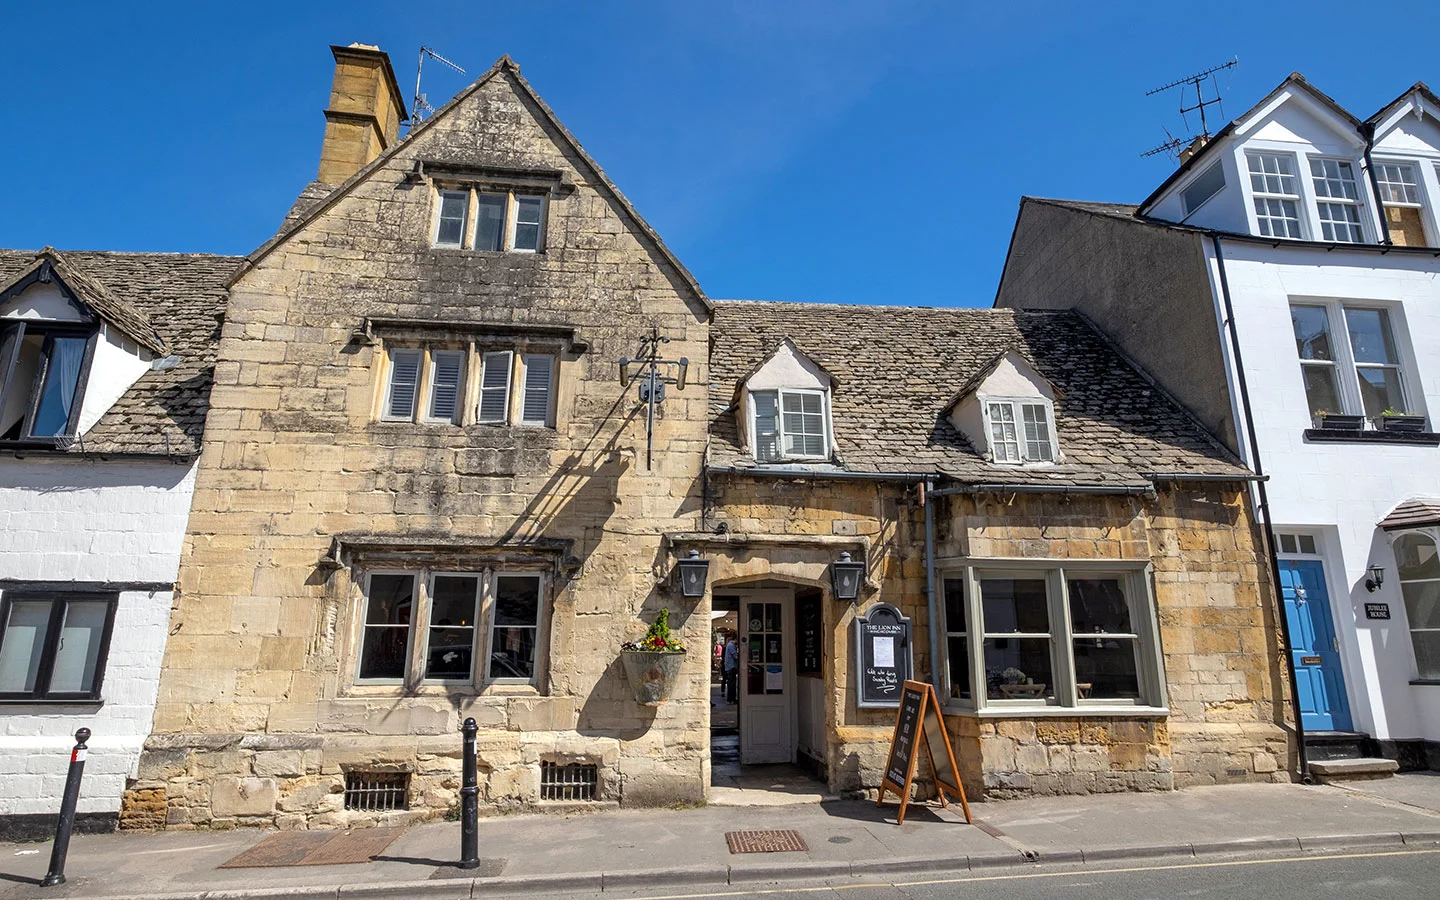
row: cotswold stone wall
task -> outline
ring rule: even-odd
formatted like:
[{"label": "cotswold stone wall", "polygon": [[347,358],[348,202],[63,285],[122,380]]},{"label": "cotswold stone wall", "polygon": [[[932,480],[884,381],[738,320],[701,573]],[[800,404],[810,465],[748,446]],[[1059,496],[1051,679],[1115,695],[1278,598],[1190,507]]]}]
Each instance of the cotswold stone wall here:
[{"label": "cotswold stone wall", "polygon": [[[1244,496],[1232,489],[1194,490],[1176,488],[1147,499],[1035,495],[936,498],[937,557],[1147,560],[1152,566],[1170,714],[1164,717],[1067,714],[984,719],[955,710],[946,717],[968,791],[975,797],[1165,789],[1196,784],[1286,780],[1292,744],[1277,720],[1281,687],[1273,612]],[[717,481],[713,516],[743,538],[744,552],[724,554],[718,570],[758,577],[769,571],[785,579],[801,572],[796,558],[805,558],[822,586],[843,535],[857,535],[866,542],[872,588],[857,609],[884,600],[913,618],[916,678],[929,679],[922,511],[898,485],[873,482],[730,478]],[[856,608],[827,600],[825,611],[829,783],[834,791],[872,790],[878,786],[894,723],[893,711],[856,709],[850,661]],[[766,546],[760,536],[790,536],[793,544]]]},{"label": "cotswold stone wall", "polygon": [[[125,804],[127,825],[181,827],[345,825],[377,815],[344,811],[342,789],[349,770],[410,773],[409,817],[441,814],[455,802],[459,785],[460,723],[470,715],[479,721],[482,803],[488,811],[537,805],[542,762],[588,761],[599,768],[599,800],[638,805],[701,801],[708,784],[708,658],[693,652],[674,700],[652,710],[636,704],[617,659],[620,642],[638,637],[662,606],[692,646],[708,646],[708,603],[683,602],[660,586],[670,567],[661,534],[695,527],[706,429],[707,316],[702,301],[534,103],[511,70],[503,68],[332,206],[265,257],[233,286],[152,731]],[[355,682],[364,571],[422,564],[439,570],[522,569],[546,574],[538,685],[398,687]],[[381,423],[377,417],[379,343],[356,335],[365,316],[470,324],[466,327],[429,326],[398,336],[460,341],[484,331],[523,342],[556,339],[546,325],[574,329],[561,355],[555,428]],[[431,249],[433,194],[416,167],[437,162],[483,172],[545,171],[560,185],[549,199],[544,253],[527,254]],[[633,388],[621,389],[616,361],[634,355],[652,325],[670,340],[665,354],[692,359],[689,388],[670,391],[656,420],[654,468],[646,469],[644,418]],[[367,537],[328,561],[336,534]]]}]

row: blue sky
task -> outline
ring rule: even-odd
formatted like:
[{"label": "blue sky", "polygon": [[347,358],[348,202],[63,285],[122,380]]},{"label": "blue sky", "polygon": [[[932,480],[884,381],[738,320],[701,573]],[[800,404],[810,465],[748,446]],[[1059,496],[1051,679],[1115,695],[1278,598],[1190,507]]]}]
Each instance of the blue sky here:
[{"label": "blue sky", "polygon": [[1416,80],[1440,81],[1430,53],[1400,53],[1394,40],[1440,32],[1440,4],[1245,3],[816,2],[667,2],[409,3],[34,3],[6,10],[7,33],[32,37],[8,42],[0,63],[10,135],[0,151],[0,247],[247,252],[271,235],[296,193],[315,175],[333,64],[327,45],[364,41],[390,51],[405,94],[412,92],[417,49],[426,43],[467,68],[470,78],[427,65],[425,89],[436,107],[506,53],[714,297],[935,305],[990,304],[1021,195],[1139,201],[1171,171],[1171,159],[1138,155],[1183,128],[1174,94],[1146,98],[1145,90],[1237,56],[1241,66],[1219,78],[1227,117],[1244,111],[1294,69],[1363,118]]}]

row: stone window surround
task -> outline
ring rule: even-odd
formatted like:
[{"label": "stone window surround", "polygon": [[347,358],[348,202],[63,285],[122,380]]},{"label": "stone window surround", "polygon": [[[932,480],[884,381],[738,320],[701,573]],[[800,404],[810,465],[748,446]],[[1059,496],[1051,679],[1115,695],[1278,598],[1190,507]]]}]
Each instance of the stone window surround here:
[{"label": "stone window surround", "polygon": [[[358,600],[354,614],[353,663],[350,667],[352,693],[372,693],[364,689],[380,688],[383,695],[451,694],[461,692],[483,694],[491,687],[522,688],[522,693],[536,692],[548,658],[546,648],[552,604],[549,600],[551,580],[546,572],[512,565],[456,566],[447,561],[417,562],[410,565],[390,563],[363,568],[354,580]],[[394,574],[415,576],[415,593],[411,619],[408,626],[406,674],[403,679],[362,679],[358,677],[369,577],[374,574]],[[480,607],[476,618],[472,676],[468,679],[426,678],[424,672],[427,659],[426,651],[430,629],[430,591],[436,576],[474,576],[480,579]],[[539,606],[533,678],[491,678],[488,673],[489,650],[493,637],[495,580],[501,576],[532,576],[539,580]]]},{"label": "stone window surround", "polygon": [[[500,254],[543,255],[546,249],[549,217],[553,202],[571,194],[576,186],[571,173],[556,169],[477,166],[433,160],[418,160],[408,178],[424,183],[430,191],[431,209],[428,243],[432,251],[474,254]],[[478,250],[474,248],[478,210],[477,193],[504,194],[508,196],[502,250]],[[437,244],[441,205],[441,191],[464,191],[468,193],[460,246]],[[513,249],[517,205],[515,197],[520,195],[541,197],[542,202],[540,232],[536,249]]]},{"label": "stone window surround", "polygon": [[[385,534],[350,533],[333,536],[331,546],[319,563],[319,570],[332,573],[348,571],[347,583],[340,587],[340,623],[336,633],[349,636],[339,649],[341,678],[339,697],[392,698],[457,695],[489,696],[508,695],[537,696],[548,694],[551,624],[556,595],[581,564],[572,554],[573,542],[562,539],[509,540],[498,537],[472,537],[447,534]],[[432,681],[416,678],[413,664],[402,684],[357,680],[360,640],[364,622],[365,586],[369,571],[397,571],[428,575],[432,572],[448,573],[537,574],[542,580],[534,678],[529,684],[478,677],[471,682]],[[477,621],[477,631],[490,628],[486,609]],[[428,619],[428,606],[417,597],[417,605]],[[411,620],[412,633],[421,623],[418,616]]]},{"label": "stone window surround", "polygon": [[[498,351],[514,351],[518,361],[512,367],[509,423],[485,423],[486,427],[558,428],[565,420],[563,398],[566,394],[567,363],[588,350],[588,344],[576,339],[574,329],[565,327],[380,318],[365,318],[352,337],[352,342],[375,348],[372,426],[415,428],[448,428],[480,425],[478,414],[483,353]],[[389,374],[388,349],[462,350],[466,355],[460,393],[458,421],[433,420],[426,417],[431,366],[430,353],[424,355],[419,383],[424,389],[411,420],[387,419],[385,404]],[[553,360],[550,391],[550,417],[546,425],[521,422],[519,404],[523,399],[523,367],[518,360],[526,354],[551,356]]]},{"label": "stone window surround", "polygon": [[[1068,700],[1071,705],[1024,700],[988,700],[983,690],[973,690],[970,702],[951,698],[948,680],[948,642],[941,641],[941,651],[946,657],[936,669],[944,675],[943,693],[946,714],[983,718],[1080,717],[1165,717],[1169,716],[1163,657],[1153,585],[1153,568],[1148,560],[1124,559],[1101,559],[942,557],[935,559],[937,585],[947,578],[961,577],[966,581],[965,602],[970,623],[982,622],[977,571],[1044,572],[1048,580],[1059,581],[1060,591],[1057,595],[1052,584],[1050,600],[1052,664],[1057,684],[1057,699]],[[1110,575],[1123,578],[1132,613],[1143,619],[1134,624],[1139,637],[1141,692],[1155,701],[1150,705],[1112,700],[1079,700],[1074,689],[1073,637],[1065,596],[1065,575],[1067,571],[1091,576]],[[983,631],[972,627],[968,631],[973,686],[983,684]],[[937,608],[943,620],[945,611],[943,602]],[[942,635],[949,627],[941,621]]]}]

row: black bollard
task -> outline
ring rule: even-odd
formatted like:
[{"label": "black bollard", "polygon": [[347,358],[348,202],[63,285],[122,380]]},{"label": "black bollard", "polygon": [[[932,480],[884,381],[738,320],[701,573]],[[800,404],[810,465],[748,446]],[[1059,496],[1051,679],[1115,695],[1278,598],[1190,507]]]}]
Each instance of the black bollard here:
[{"label": "black bollard", "polygon": [[81,727],[75,734],[77,743],[72,752],[48,871],[40,886],[53,886],[65,883],[64,870],[87,752],[86,743],[91,735],[90,729]]},{"label": "black bollard", "polygon": [[478,847],[478,787],[476,745],[478,726],[474,718],[470,717],[465,720],[462,726],[463,738],[463,761],[461,799],[461,859],[458,867],[464,869],[479,868]]}]

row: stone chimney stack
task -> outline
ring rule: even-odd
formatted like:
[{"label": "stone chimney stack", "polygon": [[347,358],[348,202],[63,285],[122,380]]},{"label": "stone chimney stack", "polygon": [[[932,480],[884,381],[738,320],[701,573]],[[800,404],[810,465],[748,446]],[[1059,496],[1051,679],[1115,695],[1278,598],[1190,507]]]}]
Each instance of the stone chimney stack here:
[{"label": "stone chimney stack", "polygon": [[400,123],[406,117],[406,107],[388,56],[377,47],[353,43],[347,47],[331,46],[335,62],[335,71],[329,107],[325,111],[326,125],[318,176],[320,183],[340,184],[397,142]]},{"label": "stone chimney stack", "polygon": [[1209,143],[1210,137],[1207,133],[1196,137],[1187,147],[1180,151],[1178,158],[1178,162],[1182,165],[1186,163],[1191,158]]}]

